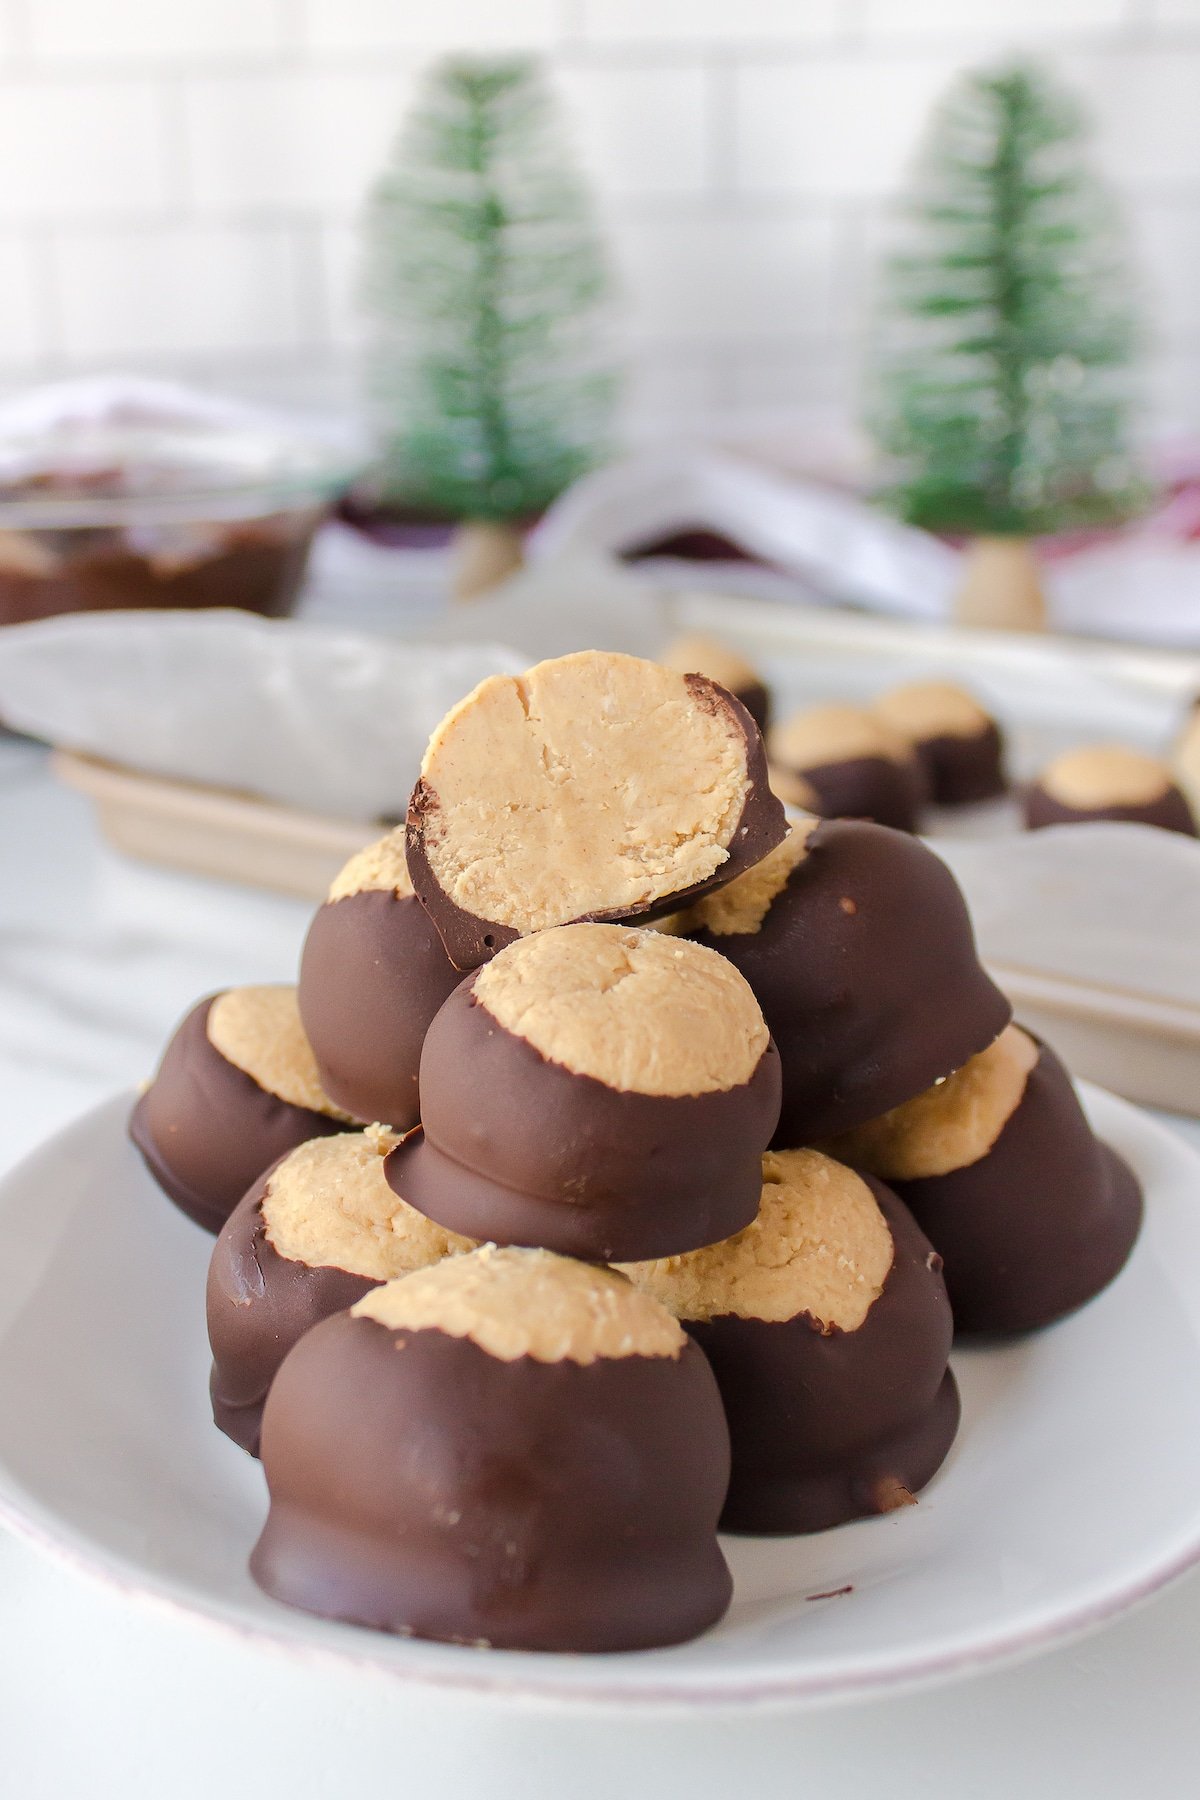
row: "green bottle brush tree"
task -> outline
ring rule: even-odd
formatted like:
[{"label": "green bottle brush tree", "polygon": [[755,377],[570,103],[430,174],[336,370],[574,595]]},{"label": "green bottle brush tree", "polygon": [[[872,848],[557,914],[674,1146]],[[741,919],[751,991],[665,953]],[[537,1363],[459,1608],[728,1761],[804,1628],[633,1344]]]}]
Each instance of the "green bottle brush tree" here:
[{"label": "green bottle brush tree", "polygon": [[956,615],[963,622],[1032,628],[1044,624],[1044,607],[1029,539],[1040,534],[1113,521],[1133,511],[1143,496],[1128,438],[1135,333],[1126,258],[1114,206],[1087,161],[1085,128],[1076,104],[1033,65],[1017,63],[960,77],[936,111],[904,211],[907,234],[885,269],[873,347],[871,426],[889,475],[885,499],[904,519],[935,531],[964,534],[974,540]]},{"label": "green bottle brush tree", "polygon": [[370,198],[366,223],[364,296],[369,326],[367,361],[369,401],[379,448],[378,490],[382,503],[458,522],[457,588],[460,595],[480,591],[520,564],[521,526],[603,457],[616,387],[607,340],[611,280],[587,190],[574,166],[556,105],[534,59],[448,58],[433,67]]}]

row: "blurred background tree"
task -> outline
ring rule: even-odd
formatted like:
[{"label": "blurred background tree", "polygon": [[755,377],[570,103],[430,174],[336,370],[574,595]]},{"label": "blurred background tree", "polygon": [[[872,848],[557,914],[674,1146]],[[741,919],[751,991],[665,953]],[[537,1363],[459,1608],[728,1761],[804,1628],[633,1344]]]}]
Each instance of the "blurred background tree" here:
[{"label": "blurred background tree", "polygon": [[368,396],[379,447],[378,494],[383,505],[459,522],[458,592],[478,592],[520,563],[521,527],[606,453],[616,388],[607,328],[611,297],[608,263],[586,185],[576,168],[558,108],[534,58],[447,58],[432,69],[368,202],[364,294],[369,323]]},{"label": "blurred background tree", "polygon": [[957,81],[936,110],[902,215],[908,231],[885,270],[872,353],[870,424],[886,465],[885,500],[905,519],[929,529],[975,539],[957,613],[964,622],[1037,626],[1045,619],[1030,536],[1120,519],[1145,498],[1128,441],[1135,331],[1127,257],[1114,204],[1087,161],[1086,126],[1074,101],[1034,65],[1022,62],[967,74]]}]

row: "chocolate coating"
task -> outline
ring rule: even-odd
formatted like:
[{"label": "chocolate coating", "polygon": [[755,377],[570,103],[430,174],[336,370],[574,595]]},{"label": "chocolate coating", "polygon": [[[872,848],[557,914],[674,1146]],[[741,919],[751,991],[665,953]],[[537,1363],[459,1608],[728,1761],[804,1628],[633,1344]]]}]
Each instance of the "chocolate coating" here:
[{"label": "chocolate coating", "polygon": [[313,1328],[286,1359],[268,1397],[261,1445],[272,1505],[250,1569],[262,1589],[291,1606],[375,1628],[448,1641],[547,1651],[619,1651],[683,1641],[714,1623],[728,1607],[732,1582],[714,1534],[729,1475],[728,1435],[712,1371],[693,1343],[676,1358],[631,1356],[585,1363],[492,1358],[471,1341],[438,1331],[394,1332],[371,1320],[341,1314]]},{"label": "chocolate coating", "polygon": [[311,1265],[279,1256],[267,1235],[262,1206],[272,1170],[268,1170],[242,1199],[219,1232],[209,1267],[206,1296],[208,1335],[214,1358],[209,1392],[216,1426],[252,1456],[258,1457],[263,1408],[268,1391],[285,1356],[313,1325],[350,1307],[377,1282],[337,1267]]},{"label": "chocolate coating", "polygon": [[427,1033],[421,1064],[423,1126],[391,1151],[384,1166],[390,1183],[412,1206],[448,1229],[485,1241],[541,1247],[586,1259],[635,1261],[684,1252],[732,1235],[756,1218],[761,1191],[761,1158],[778,1116],[781,1066],[771,1043],[747,1083],[694,1096],[660,1096],[620,1090],[545,1058],[525,1040],[507,1031],[476,1001],[468,980],[447,1000]]},{"label": "chocolate coating", "polygon": [[[782,804],[770,790],[765,749],[758,729],[748,710],[734,695],[702,675],[690,674],[682,677],[700,706],[730,713],[746,744],[747,792],[739,822],[728,845],[726,861],[707,879],[632,908],[582,910],[572,922],[644,922],[659,918],[728,883],[761,860],[787,836],[788,825]],[[458,970],[474,970],[523,934],[514,927],[478,917],[458,906],[440,886],[429,863],[425,843],[428,819],[437,814],[439,803],[435,792],[423,779],[418,781],[410,799],[407,819],[406,860],[415,893],[433,921],[450,960]]]},{"label": "chocolate coating", "polygon": [[943,1258],[946,1282],[958,1330],[963,1333],[1011,1333],[1039,1328],[1078,1308],[1109,1284],[1124,1265],[1138,1236],[1143,1208],[1141,1189],[1126,1163],[1093,1135],[1064,1067],[1051,1049],[1042,1043],[1038,1061],[1029,1076],[1023,1096],[986,1156],[945,1175],[893,1183]]},{"label": "chocolate coating", "polygon": [[1173,783],[1168,784],[1161,794],[1145,802],[1134,804],[1115,804],[1085,809],[1068,805],[1047,792],[1040,784],[1035,782],[1026,789],[1023,798],[1025,829],[1035,830],[1057,825],[1105,821],[1144,824],[1195,837],[1199,832],[1184,793]]},{"label": "chocolate coating", "polygon": [[978,803],[998,797],[1006,791],[1008,784],[1004,766],[1004,745],[999,726],[989,719],[983,729],[971,735],[940,734],[914,743],[914,750],[922,766],[930,794],[935,804],[949,808]]},{"label": "chocolate coating", "polygon": [[856,1330],[826,1329],[806,1312],[783,1322],[723,1315],[706,1322],[683,1322],[712,1364],[725,1407],[732,1441],[732,1476],[721,1525],[728,1532],[766,1534],[815,1532],[887,1509],[897,1485],[912,1495],[932,1477],[950,1449],[960,1419],[957,1387],[947,1367],[954,1326],[939,1258],[895,1194],[865,1175],[893,1236],[894,1259],[882,1291]]},{"label": "chocolate coating", "polygon": [[918,760],[903,762],[880,756],[862,756],[810,767],[795,771],[813,790],[822,817],[866,820],[910,834],[918,829],[920,807],[926,798],[925,781]]},{"label": "chocolate coating", "polygon": [[344,1130],[345,1124],[328,1115],[290,1104],[265,1091],[249,1075],[226,1060],[207,1038],[207,1018],[216,996],[209,996],[185,1017],[166,1047],[156,1077],[134,1105],[128,1132],[155,1180],[176,1205],[203,1228],[216,1234],[250,1186],[276,1161],[311,1138]]},{"label": "chocolate coating", "polygon": [[756,1217],[763,1180],[761,1156],[779,1115],[779,1059],[770,1043],[749,1081],[718,1094],[633,1094],[568,1070],[498,1024],[463,981],[429,1027],[421,1062],[422,1127],[391,1151],[384,1168],[392,1188],[437,1225],[497,1244],[526,1244],[603,1262],[629,1262],[680,1253],[733,1235]]},{"label": "chocolate coating", "polygon": [[751,985],[780,1053],[783,1104],[773,1146],[794,1149],[837,1136],[930,1087],[988,1045],[1009,1021],[1012,1008],[979,965],[967,905],[949,869],[917,839],[870,823],[829,820],[814,829],[807,848],[755,933],[716,935],[703,928],[689,934],[730,959]]},{"label": "chocolate coating", "polygon": [[730,690],[750,715],[759,730],[764,736],[770,723],[771,707],[771,699],[769,689],[763,681],[757,680],[752,683],[736,687]]},{"label": "chocolate coating", "polygon": [[449,961],[427,914],[415,898],[373,888],[326,903],[318,909],[310,926],[302,954],[298,991],[301,1019],[315,1057],[323,1089],[335,1104],[366,1123],[379,1122],[407,1131],[419,1118],[417,1083],[421,1049],[429,1022],[462,977]]}]

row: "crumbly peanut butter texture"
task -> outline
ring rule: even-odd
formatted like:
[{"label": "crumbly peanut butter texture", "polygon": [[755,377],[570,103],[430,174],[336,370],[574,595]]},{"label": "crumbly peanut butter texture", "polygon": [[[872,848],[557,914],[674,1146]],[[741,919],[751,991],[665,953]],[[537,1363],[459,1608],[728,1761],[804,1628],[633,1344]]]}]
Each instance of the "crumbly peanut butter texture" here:
[{"label": "crumbly peanut butter texture", "polygon": [[392,891],[399,897],[412,896],[413,889],[405,858],[405,826],[399,826],[352,857],[336,877],[327,896],[329,903],[367,891]]},{"label": "crumbly peanut butter texture", "polygon": [[384,1175],[384,1158],[399,1139],[384,1127],[374,1126],[366,1131],[311,1140],[290,1154],[272,1173],[261,1206],[267,1239],[281,1257],[308,1265],[338,1268],[382,1283],[475,1247],[474,1241],[443,1229],[412,1208],[392,1190]]},{"label": "crumbly peanut butter texture", "polygon": [[883,1289],[894,1258],[891,1231],[869,1187],[856,1173],[813,1149],[767,1153],[763,1159],[763,1187],[759,1213],[752,1225],[725,1241],[686,1254],[650,1262],[620,1265],[635,1284],[684,1321],[706,1321],[724,1315],[782,1323],[805,1312],[827,1329],[856,1330]]},{"label": "crumbly peanut butter texture", "polygon": [[1162,761],[1130,747],[1121,745],[1099,745],[1072,751],[1052,761],[1042,772],[1038,784],[1050,797],[1067,806],[1087,810],[1115,805],[1132,806],[1159,800],[1171,785],[1171,771]]},{"label": "crumbly peanut butter texture", "polygon": [[650,930],[580,922],[512,943],[474,977],[473,997],[503,1029],[525,1040],[546,1059],[619,1090],[662,1096],[694,1095],[733,1088],[750,1080],[770,1040],[759,1004],[743,975],[713,949]]},{"label": "crumbly peanut butter texture", "polygon": [[876,700],[874,710],[883,720],[911,742],[922,742],[937,737],[975,737],[982,733],[990,723],[988,714],[970,693],[954,684],[936,681],[907,683],[890,690]]},{"label": "crumbly peanut butter texture", "polygon": [[768,740],[772,761],[793,772],[864,758],[882,758],[903,763],[911,760],[911,746],[905,737],[871,709],[849,705],[831,704],[812,707],[796,714],[773,729]]},{"label": "crumbly peanut butter texture", "polygon": [[301,1024],[295,986],[254,986],[227,990],[216,998],[207,1017],[207,1035],[210,1043],[225,1059],[251,1077],[260,1088],[286,1103],[356,1123],[330,1101],[321,1087],[314,1056]]},{"label": "crumbly peanut butter texture", "polygon": [[473,1253],[445,1261],[372,1291],[351,1309],[353,1316],[369,1318],[394,1331],[434,1329],[472,1341],[490,1356],[507,1362],[526,1356],[543,1363],[571,1362],[586,1365],[602,1360],[637,1356],[678,1358],[687,1340],[677,1320],[658,1302],[613,1271],[537,1249],[500,1248],[488,1244]]},{"label": "crumbly peanut butter texture", "polygon": [[944,1175],[977,1162],[990,1151],[1021,1100],[1039,1054],[1037,1044],[1020,1028],[1010,1024],[989,1047],[933,1088],[828,1145],[829,1150],[884,1180],[916,1180]]},{"label": "crumbly peanut butter texture", "polygon": [[538,664],[521,677],[489,677],[446,716],[431,738],[420,772],[426,787],[424,846],[431,871],[443,891],[463,911],[526,933],[571,921],[587,913],[633,911],[710,878],[726,860],[750,790],[746,741],[728,703],[694,692],[684,676],[647,661],[624,655],[583,652]]},{"label": "crumbly peanut butter texture", "polygon": [[731,692],[738,693],[762,681],[757,671],[728,645],[706,635],[695,633],[679,636],[670,643],[659,659],[664,666],[679,673],[700,673],[717,682]]},{"label": "crumbly peanut butter texture", "polygon": [[727,886],[703,898],[687,914],[692,929],[705,929],[716,936],[753,934],[759,931],[775,900],[784,889],[793,870],[807,855],[809,838],[820,822],[816,817],[793,823],[787,838],[763,860]]}]

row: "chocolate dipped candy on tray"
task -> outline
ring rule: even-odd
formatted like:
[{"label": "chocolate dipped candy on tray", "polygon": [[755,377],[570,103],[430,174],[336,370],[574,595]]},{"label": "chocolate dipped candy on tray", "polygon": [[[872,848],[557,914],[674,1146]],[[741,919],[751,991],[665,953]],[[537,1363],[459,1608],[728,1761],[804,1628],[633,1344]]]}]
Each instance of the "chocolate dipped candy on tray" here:
[{"label": "chocolate dipped candy on tray", "polygon": [[998,725],[970,693],[953,684],[936,680],[902,684],[881,695],[874,703],[874,712],[910,743],[924,771],[930,797],[938,806],[955,807],[993,799],[1004,793],[1008,785],[1004,767],[1004,742]]},{"label": "chocolate dipped candy on tray", "polygon": [[261,1451],[272,1503],[250,1567],[260,1587],[291,1606],[389,1631],[470,1644],[549,1651],[621,1651],[679,1642],[711,1626],[726,1610],[733,1586],[715,1534],[729,1476],[729,1436],[712,1370],[671,1314],[617,1273],[536,1250],[483,1248],[391,1282],[310,1331],[284,1361],[266,1402]]},{"label": "chocolate dipped candy on tray", "polygon": [[695,941],[719,952],[741,972],[755,993],[780,1055],[783,1105],[773,1145],[782,1149],[806,1146],[858,1125],[934,1084],[988,1045],[1009,1021],[1012,1008],[979,964],[968,909],[950,871],[929,848],[906,834],[864,822],[807,820],[796,825],[786,842],[739,881],[700,902],[688,912],[683,926]]},{"label": "chocolate dipped candy on tray", "polygon": [[533,1245],[604,1261],[670,1254],[727,1236],[755,1217],[760,1186],[759,1159],[774,1130],[779,1111],[780,1063],[755,996],[733,965],[710,949],[648,929],[580,923],[515,941],[454,992],[429,1027],[421,1061],[422,1128],[406,1137],[388,1157],[387,1176],[409,1202],[453,1231],[498,1242]]},{"label": "chocolate dipped candy on tray", "polygon": [[258,986],[231,989],[199,1003],[185,1018],[168,1043],[155,1076],[133,1107],[129,1133],[160,1188],[192,1219],[215,1234],[249,1188],[269,1166],[307,1139],[344,1130],[350,1118],[336,1107],[321,1087],[313,1055],[300,1021],[294,987]]},{"label": "chocolate dipped candy on tray", "polygon": [[1136,1178],[1118,1155],[1094,1136],[1062,1063],[1050,1049],[1013,1024],[991,1046],[935,1088],[828,1146],[840,1157],[889,1181],[942,1256],[957,1328],[964,1333],[1009,1333],[1045,1326],[1084,1304],[1112,1281],[1128,1259],[1142,1222],[1142,1197]]},{"label": "chocolate dipped candy on tray", "polygon": [[1056,825],[1103,821],[1140,823],[1196,837],[1198,826],[1185,795],[1173,777],[1170,767],[1156,758],[1124,745],[1089,746],[1062,755],[1046,766],[1024,794],[1024,816],[1027,829],[1034,830]]},{"label": "chocolate dipped candy on tray", "polygon": [[474,969],[505,945],[531,933],[580,920],[646,920],[665,913],[751,867],[787,833],[782,806],[769,789],[763,745],[753,719],[732,695],[702,675],[681,674],[635,657],[588,651],[540,663],[522,676],[489,677],[448,714],[432,735],[408,809],[407,861],[413,884],[457,968]]},{"label": "chocolate dipped candy on tray", "polygon": [[210,1389],[215,1424],[234,1441],[257,1456],[264,1399],[285,1355],[315,1323],[350,1306],[374,1286],[475,1246],[429,1221],[399,1198],[384,1178],[384,1158],[397,1141],[392,1133],[374,1126],[366,1131],[313,1139],[287,1155],[254,1184],[221,1229],[209,1265],[206,1311],[213,1365]]},{"label": "chocolate dipped candy on tray", "polygon": [[335,1103],[357,1119],[406,1130],[418,1121],[417,1077],[424,1035],[435,1013],[462,977],[450,962],[428,914],[415,897],[405,861],[403,826],[353,857],[333,882],[327,901],[314,915],[303,948],[298,989],[299,1008],[324,1089]]},{"label": "chocolate dipped candy on tray", "polygon": [[762,734],[767,732],[770,712],[770,693],[758,671],[724,643],[699,633],[689,633],[673,639],[659,659],[665,667],[681,673],[697,673],[707,677],[732,693],[748,711]]},{"label": "chocolate dipped candy on tray", "polygon": [[828,817],[864,819],[909,833],[918,830],[920,807],[928,796],[922,767],[908,739],[870,709],[841,703],[811,707],[774,726],[769,737],[772,786],[785,802]]},{"label": "chocolate dipped candy on tray", "polygon": [[625,1266],[633,1281],[679,1317],[713,1365],[730,1428],[733,1459],[722,1529],[750,1533],[813,1532],[910,1502],[941,1465],[957,1431],[960,1402],[948,1362],[953,1326],[939,1259],[902,1204],[884,1186],[811,1149],[765,1155],[760,1208],[752,1224],[724,1243],[654,1262]]}]

